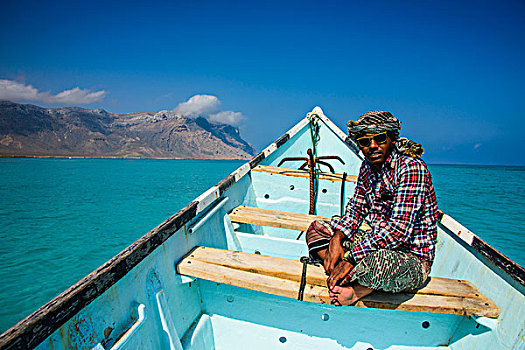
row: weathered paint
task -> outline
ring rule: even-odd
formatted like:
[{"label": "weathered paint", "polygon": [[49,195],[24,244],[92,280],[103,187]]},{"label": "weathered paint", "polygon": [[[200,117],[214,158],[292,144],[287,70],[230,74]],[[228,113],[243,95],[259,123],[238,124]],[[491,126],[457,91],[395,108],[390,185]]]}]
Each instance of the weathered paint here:
[{"label": "weathered paint", "polygon": [[507,257],[484,241],[451,217],[441,211],[439,212],[439,222],[449,232],[455,235],[501,269],[510,277],[525,287],[525,269]]}]

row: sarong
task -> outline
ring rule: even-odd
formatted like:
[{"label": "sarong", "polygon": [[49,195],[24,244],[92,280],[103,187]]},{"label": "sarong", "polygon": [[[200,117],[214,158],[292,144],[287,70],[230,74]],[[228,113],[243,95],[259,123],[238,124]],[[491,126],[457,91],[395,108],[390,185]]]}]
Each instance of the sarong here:
[{"label": "sarong", "polygon": [[[366,287],[376,290],[382,290],[388,292],[398,292],[420,288],[426,282],[430,269],[430,264],[426,261],[409,252],[385,249],[380,249],[370,253],[362,259],[342,282],[341,285],[345,285],[356,282]],[[334,233],[328,221],[317,220],[312,223],[306,232],[306,238],[311,258],[318,258],[317,251],[328,248],[330,240]],[[345,251],[351,250],[369,231],[358,230],[351,238],[343,241],[343,247]]]}]

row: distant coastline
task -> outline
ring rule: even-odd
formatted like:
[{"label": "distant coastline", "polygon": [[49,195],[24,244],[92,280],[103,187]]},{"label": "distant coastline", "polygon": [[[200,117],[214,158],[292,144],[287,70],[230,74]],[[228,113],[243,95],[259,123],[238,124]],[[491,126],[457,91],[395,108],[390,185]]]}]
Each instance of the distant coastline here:
[{"label": "distant coastline", "polygon": [[443,166],[472,167],[495,167],[502,168],[500,167],[517,168],[525,168],[525,165],[515,165],[495,164],[479,164],[459,163],[455,163],[457,164],[451,163],[427,163],[428,165],[433,166]]},{"label": "distant coastline", "polygon": [[[224,160],[228,161],[232,160],[247,161],[252,158],[201,158],[179,157],[134,157],[112,156],[83,156],[73,155],[69,156],[67,155],[6,155],[0,154],[0,158],[22,158],[63,159],[117,159],[128,160],[126,159],[135,160],[151,159],[166,160],[215,160],[219,161]],[[491,167],[500,168],[504,167],[509,168],[525,168],[525,165],[516,165],[494,164],[480,164],[458,163],[426,163],[430,166],[445,166],[468,167]]]},{"label": "distant coastline", "polygon": [[24,159],[111,159],[134,160],[144,160],[148,159],[157,160],[201,160],[220,161],[224,160],[227,161],[234,160],[245,161],[250,159],[240,158],[196,158],[174,157],[132,157],[110,156],[75,156],[53,155],[4,155],[0,154],[0,158],[11,158],[15,159],[19,158]]},{"label": "distant coastline", "polygon": [[99,109],[92,110],[75,107],[53,108],[44,108],[29,104],[20,104],[8,101],[0,101],[0,157],[44,158],[51,157],[150,159],[251,159],[256,153],[252,145],[242,139],[238,128],[230,125],[210,121],[203,117],[186,117],[173,111],[147,112],[118,114]]}]

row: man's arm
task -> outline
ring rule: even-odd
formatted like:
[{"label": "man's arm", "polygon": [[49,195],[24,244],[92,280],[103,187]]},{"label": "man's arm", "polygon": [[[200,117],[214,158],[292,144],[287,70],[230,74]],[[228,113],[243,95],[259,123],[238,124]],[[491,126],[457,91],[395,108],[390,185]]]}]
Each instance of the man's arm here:
[{"label": "man's arm", "polygon": [[345,252],[342,244],[346,237],[340,230],[336,230],[330,241],[326,255],[324,259],[323,259],[325,271],[326,272],[331,275],[333,270],[336,266],[340,260],[342,260]]},{"label": "man's arm", "polygon": [[327,280],[327,287],[331,290],[342,280],[350,273],[355,266],[355,262],[351,256],[349,257],[351,261],[348,260],[346,255],[350,252],[345,252],[340,260],[336,264],[332,269],[330,274]]}]

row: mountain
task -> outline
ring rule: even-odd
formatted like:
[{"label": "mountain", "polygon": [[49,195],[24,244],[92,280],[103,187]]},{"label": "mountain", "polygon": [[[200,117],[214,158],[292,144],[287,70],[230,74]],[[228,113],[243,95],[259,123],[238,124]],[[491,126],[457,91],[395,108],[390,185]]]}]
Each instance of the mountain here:
[{"label": "mountain", "polygon": [[156,113],[139,113],[117,114],[100,109],[92,110],[75,107],[55,108],[44,108],[27,104],[20,104],[7,101],[0,101],[0,156],[57,156],[90,157],[147,158],[238,159],[250,159],[255,153],[253,147],[241,138],[238,129],[230,125],[211,123],[203,117],[194,118],[184,117],[171,111],[163,111]]}]

